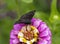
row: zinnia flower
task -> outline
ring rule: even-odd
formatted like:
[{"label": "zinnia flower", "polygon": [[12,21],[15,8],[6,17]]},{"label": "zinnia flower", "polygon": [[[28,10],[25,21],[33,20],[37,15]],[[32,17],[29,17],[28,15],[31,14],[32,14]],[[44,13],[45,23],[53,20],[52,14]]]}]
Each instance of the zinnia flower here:
[{"label": "zinnia flower", "polygon": [[33,18],[32,17],[34,16],[34,12],[36,11],[32,11],[22,16],[14,25],[12,31],[11,29],[10,38],[10,44],[51,44],[51,33],[49,28],[46,24],[46,23],[39,19]]}]

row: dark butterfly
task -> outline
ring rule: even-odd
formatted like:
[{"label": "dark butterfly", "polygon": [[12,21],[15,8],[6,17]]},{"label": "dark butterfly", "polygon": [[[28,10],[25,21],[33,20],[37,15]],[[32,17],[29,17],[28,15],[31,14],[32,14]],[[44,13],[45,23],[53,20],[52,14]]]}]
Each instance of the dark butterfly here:
[{"label": "dark butterfly", "polygon": [[34,9],[33,11],[29,11],[31,12],[25,14],[21,16],[19,20],[14,24],[16,24],[20,23],[31,24],[31,20],[34,15],[35,11]]}]

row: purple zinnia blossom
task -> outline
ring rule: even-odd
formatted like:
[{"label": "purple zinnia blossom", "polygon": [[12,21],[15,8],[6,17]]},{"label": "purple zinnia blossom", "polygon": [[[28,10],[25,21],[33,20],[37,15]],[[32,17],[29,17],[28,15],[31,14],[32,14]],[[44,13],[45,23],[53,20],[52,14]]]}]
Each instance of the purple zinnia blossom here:
[{"label": "purple zinnia blossom", "polygon": [[[39,32],[38,37],[37,39],[39,40],[36,41],[37,43],[34,42],[34,44],[51,44],[51,33],[49,28],[46,24],[46,23],[39,19],[33,18],[31,20],[31,24],[28,24],[34,26],[38,31]],[[14,24],[14,26],[10,34],[10,44],[24,44],[26,43],[22,43],[20,40],[20,38],[18,38],[18,33],[19,35],[20,30],[22,30],[22,26],[23,27],[27,24],[21,23],[16,23],[18,24]],[[29,44],[28,42],[27,44]],[[33,43],[32,42],[32,44],[33,44]]]}]

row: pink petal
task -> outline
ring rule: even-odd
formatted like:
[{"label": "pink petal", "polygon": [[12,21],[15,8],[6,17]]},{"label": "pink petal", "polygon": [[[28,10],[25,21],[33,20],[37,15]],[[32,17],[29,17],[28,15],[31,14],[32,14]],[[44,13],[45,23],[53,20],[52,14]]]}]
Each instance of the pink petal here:
[{"label": "pink petal", "polygon": [[16,38],[16,34],[15,36],[14,31],[13,29],[10,34],[10,38],[14,38],[12,39]]},{"label": "pink petal", "polygon": [[41,32],[39,36],[42,37],[48,36],[49,35],[49,31],[50,30],[46,29],[42,32]]},{"label": "pink petal", "polygon": [[40,37],[42,38],[40,39],[51,40],[51,36],[47,35],[49,36],[44,37]]},{"label": "pink petal", "polygon": [[33,18],[32,18],[31,22],[32,24],[38,19]]},{"label": "pink petal", "polygon": [[10,44],[13,44],[12,40],[10,40]]},{"label": "pink petal", "polygon": [[14,27],[15,30],[19,30],[23,27],[21,26],[24,26],[24,24],[15,24]]},{"label": "pink petal", "polygon": [[50,39],[48,42],[48,44],[52,44]]},{"label": "pink petal", "polygon": [[10,39],[10,44],[18,44],[19,42],[19,40],[17,39]]},{"label": "pink petal", "polygon": [[13,29],[10,34],[10,38],[14,38],[12,39],[17,38],[17,36],[19,32],[20,31],[16,30]]},{"label": "pink petal", "polygon": [[33,23],[33,27],[34,25],[37,29],[38,28],[40,24],[40,23],[43,21],[38,19]]},{"label": "pink petal", "polygon": [[39,42],[38,40],[38,44],[47,44],[49,42],[43,39],[42,38]]},{"label": "pink petal", "polygon": [[47,25],[43,22],[41,22],[41,24],[38,29],[40,32],[44,31],[47,27]]}]

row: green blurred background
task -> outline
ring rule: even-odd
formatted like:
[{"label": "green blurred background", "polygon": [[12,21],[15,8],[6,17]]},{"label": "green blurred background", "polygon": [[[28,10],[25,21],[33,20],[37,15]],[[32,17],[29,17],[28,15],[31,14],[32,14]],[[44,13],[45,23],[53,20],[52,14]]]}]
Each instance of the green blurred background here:
[{"label": "green blurred background", "polygon": [[0,44],[9,44],[9,40],[10,32],[12,29],[14,24],[20,17],[22,15],[32,10],[36,10],[35,16],[33,17],[38,18],[42,20],[47,23],[47,24],[50,28],[52,33],[52,44],[60,44],[60,0],[0,0]]}]

